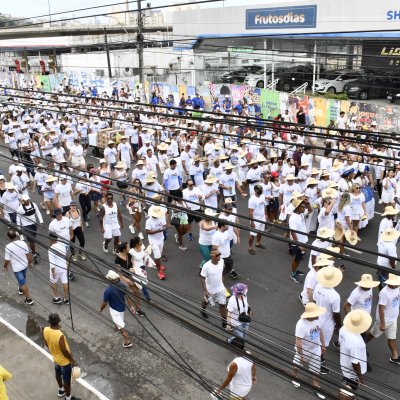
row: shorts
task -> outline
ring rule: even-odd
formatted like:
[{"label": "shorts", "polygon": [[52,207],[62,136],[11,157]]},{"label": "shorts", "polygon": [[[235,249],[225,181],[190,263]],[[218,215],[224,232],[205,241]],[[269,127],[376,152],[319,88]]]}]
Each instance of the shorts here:
[{"label": "shorts", "polygon": [[88,137],[81,137],[81,141],[80,139],[82,145],[90,143],[89,142]]},{"label": "shorts", "polygon": [[50,281],[52,284],[56,284],[60,279],[62,284],[67,284],[68,282],[68,273],[67,269],[56,268],[55,271],[55,278],[54,278],[50,268]]},{"label": "shorts", "polygon": [[306,363],[310,369],[308,370],[314,374],[319,374],[321,369],[321,357],[320,355],[309,352],[303,350],[304,352],[303,357],[304,361],[303,365],[301,362],[301,358],[300,354],[296,351],[294,356],[293,363],[294,364],[298,366],[304,366]]},{"label": "shorts", "polygon": [[[256,222],[254,220],[254,222],[255,227],[253,228],[259,230],[263,232],[265,229],[265,225],[264,223]],[[250,236],[257,236],[258,234],[258,233],[251,231],[249,232]],[[265,220],[265,217],[259,220]]]},{"label": "shorts", "polygon": [[292,245],[291,248],[293,253],[293,257],[295,261],[300,262],[303,258],[304,254],[300,247],[296,245]]},{"label": "shorts", "polygon": [[223,274],[227,274],[231,272],[233,269],[233,260],[231,256],[227,256],[229,257],[223,258],[224,264]]},{"label": "shorts", "polygon": [[275,198],[270,200],[268,205],[267,206],[267,211],[269,212],[274,211],[278,211],[279,209],[279,202],[278,198]]},{"label": "shorts", "polygon": [[72,166],[75,167],[79,167],[81,165],[85,164],[85,161],[83,156],[72,156],[71,163]]},{"label": "shorts", "polygon": [[28,243],[35,243],[34,237],[35,239],[36,237],[37,225],[35,224],[31,224],[33,225],[27,225],[22,227],[22,233],[26,236]]},{"label": "shorts", "polygon": [[26,278],[27,268],[24,268],[26,269],[16,272],[14,272],[14,274],[17,280],[20,287],[26,284]]},{"label": "shorts", "polygon": [[151,244],[153,252],[153,255],[155,259],[160,259],[162,255],[163,251],[164,241],[149,241],[150,245]]},{"label": "shorts", "polygon": [[326,348],[328,348],[333,335],[334,329],[333,327],[328,329],[323,327],[322,329],[324,337],[325,344]]},{"label": "shorts", "polygon": [[[196,216],[189,213],[188,214],[188,223],[191,224],[193,222],[199,223],[201,219],[201,217],[200,217],[196,215]],[[195,210],[193,211],[201,212],[200,208],[199,210]]]},{"label": "shorts", "polygon": [[226,290],[215,293],[209,293],[209,297],[207,299],[205,296],[205,300],[212,306],[214,306],[216,303],[220,305],[226,305]]},{"label": "shorts", "polygon": [[383,203],[394,203],[394,193],[387,193],[383,192],[381,196],[381,199]]},{"label": "shorts", "polygon": [[63,383],[67,383],[68,384],[71,382],[72,368],[71,364],[68,364],[64,366],[61,366],[57,364],[54,364],[56,375],[61,376],[62,378]]},{"label": "shorts", "polygon": [[90,191],[89,193],[89,197],[91,201],[97,201],[101,200],[102,196],[101,193],[93,191]]},{"label": "shorts", "polygon": [[117,327],[118,329],[122,329],[125,327],[124,316],[124,312],[120,312],[115,310],[110,307],[109,306],[110,315],[114,323]]},{"label": "shorts", "polygon": [[389,322],[391,323],[386,324],[386,328],[384,332],[383,332],[383,331],[380,330],[380,322],[376,321],[372,328],[370,332],[372,336],[376,338],[380,337],[383,333],[386,335],[387,339],[392,339],[392,340],[396,339],[397,325],[397,321]]},{"label": "shorts", "polygon": [[103,224],[104,232],[103,236],[105,240],[106,239],[111,239],[114,237],[119,237],[121,236],[121,232],[119,226],[117,227],[108,226],[107,224]]}]

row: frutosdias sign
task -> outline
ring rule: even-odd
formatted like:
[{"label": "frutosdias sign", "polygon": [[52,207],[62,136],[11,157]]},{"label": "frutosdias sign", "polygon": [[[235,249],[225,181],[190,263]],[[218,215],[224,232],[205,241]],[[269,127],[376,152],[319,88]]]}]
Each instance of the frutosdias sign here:
[{"label": "frutosdias sign", "polygon": [[309,6],[298,6],[273,8],[251,9],[246,10],[246,29],[273,29],[296,28],[316,28],[317,5],[311,5]]}]

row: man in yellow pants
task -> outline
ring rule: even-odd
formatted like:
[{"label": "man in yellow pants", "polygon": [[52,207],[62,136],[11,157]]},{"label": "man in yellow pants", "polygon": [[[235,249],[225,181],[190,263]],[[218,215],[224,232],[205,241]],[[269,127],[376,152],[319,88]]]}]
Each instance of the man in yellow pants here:
[{"label": "man in yellow pants", "polygon": [[0,365],[0,400],[9,400],[9,399],[6,392],[6,387],[4,383],[6,381],[12,378],[12,374],[8,372],[5,368]]}]

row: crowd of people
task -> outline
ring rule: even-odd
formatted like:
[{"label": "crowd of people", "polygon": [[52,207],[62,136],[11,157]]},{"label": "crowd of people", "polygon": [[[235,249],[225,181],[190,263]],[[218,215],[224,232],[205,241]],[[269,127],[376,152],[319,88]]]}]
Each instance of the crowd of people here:
[{"label": "crowd of people", "polygon": [[[85,235],[99,231],[103,238],[102,251],[114,253],[116,270],[106,274],[111,286],[106,289],[100,311],[108,305],[116,328],[124,338],[123,347],[132,347],[124,321],[125,303],[129,301],[129,310],[143,317],[140,300],[152,302],[150,290],[131,279],[132,273],[147,280],[148,268],[155,267],[160,280],[166,279],[168,257],[164,248],[165,240],[172,235],[181,253],[189,252],[187,243],[196,240],[202,259],[198,266],[202,291],[201,316],[208,318],[207,307],[218,304],[222,327],[230,332],[229,343],[243,345],[254,315],[247,299],[248,288],[236,270],[233,250],[246,238],[249,257],[256,257],[266,246],[264,236],[272,229],[279,229],[292,257],[287,277],[295,284],[304,286],[299,297],[306,309],[296,326],[293,383],[298,388],[298,367],[307,364],[314,377],[313,384],[320,399],[318,374],[330,372],[322,363],[335,329],[339,331],[339,340],[333,344],[341,351],[340,362],[346,388],[354,390],[362,383],[367,363],[365,343],[384,332],[388,340],[391,362],[400,365],[396,344],[396,337],[400,298],[398,277],[387,272],[396,265],[398,236],[397,217],[400,210],[400,168],[396,138],[371,132],[348,131],[338,123],[339,130],[323,129],[305,125],[301,109],[285,121],[285,111],[273,121],[241,119],[231,103],[215,108],[215,113],[195,117],[186,106],[175,110],[160,107],[160,103],[153,101],[149,104],[117,103],[103,97],[71,96],[61,88],[59,93],[17,92],[0,108],[2,145],[9,148],[10,156],[2,155],[9,168],[0,175],[1,217],[11,226],[7,233],[10,242],[5,248],[5,269],[11,266],[27,306],[35,303],[26,282],[28,268],[44,259],[36,249],[37,226],[49,237],[48,256],[50,280],[54,305],[69,304],[68,285],[73,276],[68,270],[68,257],[75,262],[85,262]],[[346,246],[354,246],[362,240],[363,230],[376,214],[375,198],[384,208],[377,238],[378,281],[374,282],[371,275],[363,275],[357,287],[344,304],[345,317],[342,325],[340,297],[334,288],[341,283],[345,266],[338,261]],[[88,157],[89,135],[98,134],[107,127],[118,133],[109,139],[98,162]],[[231,378],[239,399],[247,394],[256,378],[252,364],[244,362],[247,373],[240,377],[236,372]],[[359,340],[371,325],[372,287],[380,287],[375,326]],[[130,238],[123,238],[124,215],[130,219]],[[128,288],[134,293],[136,301],[130,302],[124,293]],[[300,269],[304,258],[308,258],[307,272]],[[59,281],[63,286],[63,299],[57,287]],[[226,288],[226,276],[231,280],[232,288]],[[324,250],[338,255],[334,257],[325,256]],[[309,255],[306,250],[306,243],[313,245]],[[342,391],[341,397],[352,395],[349,391]]]}]

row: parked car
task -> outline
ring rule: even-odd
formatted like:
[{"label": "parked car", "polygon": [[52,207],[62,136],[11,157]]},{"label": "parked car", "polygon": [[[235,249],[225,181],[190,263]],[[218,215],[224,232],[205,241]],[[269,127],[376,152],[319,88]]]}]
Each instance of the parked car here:
[{"label": "parked car", "polygon": [[387,98],[388,94],[388,91],[392,91],[399,87],[400,82],[400,78],[398,77],[367,75],[369,76],[364,76],[354,81],[349,83],[344,86],[344,91],[349,98],[353,98],[363,100],[371,99],[376,98]]},{"label": "parked car", "polygon": [[256,66],[248,66],[237,69],[224,73],[221,77],[221,82],[224,83],[231,83],[238,82],[242,83],[244,82],[246,77],[250,73],[255,73],[261,69],[263,68],[260,66],[254,65]]},{"label": "parked car", "polygon": [[[248,85],[253,87],[264,88],[264,69],[262,68],[256,73],[250,74],[245,77],[244,83]],[[276,66],[274,69],[274,76],[277,74],[283,73],[287,68],[288,67]],[[266,78],[268,83],[272,83],[271,82],[272,69],[270,65],[266,70]]]},{"label": "parked car", "polygon": [[290,91],[306,83],[308,84],[307,88],[311,88],[313,80],[313,66],[309,65],[301,65],[293,67],[287,69],[281,74],[274,75],[279,79],[277,86],[277,90]]},{"label": "parked car", "polygon": [[361,77],[361,72],[357,71],[345,71],[334,71],[330,72],[323,78],[316,80],[315,85],[315,91],[322,93],[339,93],[343,92],[343,89],[346,84],[356,80]]}]

